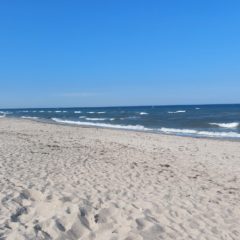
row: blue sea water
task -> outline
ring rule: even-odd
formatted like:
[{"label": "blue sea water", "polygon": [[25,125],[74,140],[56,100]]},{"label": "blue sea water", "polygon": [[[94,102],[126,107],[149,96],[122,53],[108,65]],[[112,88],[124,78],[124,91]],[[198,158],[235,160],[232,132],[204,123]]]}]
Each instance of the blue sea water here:
[{"label": "blue sea water", "polygon": [[80,108],[68,108],[16,109],[4,109],[0,110],[0,117],[11,117],[35,119],[57,123],[70,124],[86,126],[96,126],[100,127],[124,129],[144,131],[154,132],[179,135],[199,137],[227,138],[240,139],[240,104],[233,104],[231,105],[199,105],[157,106],[123,107]]}]

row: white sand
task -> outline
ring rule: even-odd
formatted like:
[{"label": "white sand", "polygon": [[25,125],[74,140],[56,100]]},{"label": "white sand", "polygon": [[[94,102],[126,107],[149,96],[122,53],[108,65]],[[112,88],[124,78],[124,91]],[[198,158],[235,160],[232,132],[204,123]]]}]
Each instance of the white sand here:
[{"label": "white sand", "polygon": [[0,118],[0,239],[52,239],[71,240],[80,239],[115,240],[119,239],[132,240],[145,239],[154,240],[161,239],[186,240],[190,239],[199,240],[240,240],[240,143],[216,140],[196,139],[181,137],[103,129],[62,126],[33,122],[29,120],[19,120]]}]

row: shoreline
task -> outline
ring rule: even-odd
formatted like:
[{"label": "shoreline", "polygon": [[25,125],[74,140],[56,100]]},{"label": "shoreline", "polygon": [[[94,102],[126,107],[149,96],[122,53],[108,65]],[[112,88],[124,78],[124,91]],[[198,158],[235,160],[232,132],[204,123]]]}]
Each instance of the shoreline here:
[{"label": "shoreline", "polygon": [[121,131],[132,132],[142,133],[159,135],[166,136],[180,137],[180,138],[184,137],[185,138],[195,139],[214,140],[219,141],[236,142],[240,142],[240,138],[220,137],[213,137],[188,135],[180,134],[169,133],[159,132],[161,131],[141,130],[129,129],[109,127],[95,126],[86,125],[76,124],[72,124],[56,122],[52,120],[38,118],[38,119],[25,118],[13,117],[9,117],[5,116],[3,119],[11,119],[27,121],[37,122],[46,124],[50,124],[63,126],[67,126],[81,128],[86,128],[101,129]]},{"label": "shoreline", "polygon": [[29,121],[42,123],[46,124],[50,124],[63,126],[67,126],[83,128],[103,129],[121,131],[131,132],[146,133],[159,135],[166,136],[181,137],[195,139],[215,140],[218,141],[236,142],[240,142],[240,138],[222,137],[211,137],[195,135],[187,135],[181,134],[167,133],[159,131],[149,130],[145,130],[129,129],[121,128],[107,127],[87,125],[64,123],[57,122],[50,119],[36,118],[38,119],[28,118],[10,117],[4,116],[6,117],[0,118],[1,119],[12,119],[21,120],[25,121],[25,120]]},{"label": "shoreline", "polygon": [[115,239],[134,240],[158,240],[209,239],[213,240],[226,239],[238,240],[240,236],[239,228],[240,222],[240,143],[232,141],[219,141],[215,139],[203,139],[123,130],[98,128],[44,123],[27,119],[1,118],[0,124],[0,239],[58,239],[111,240]]}]

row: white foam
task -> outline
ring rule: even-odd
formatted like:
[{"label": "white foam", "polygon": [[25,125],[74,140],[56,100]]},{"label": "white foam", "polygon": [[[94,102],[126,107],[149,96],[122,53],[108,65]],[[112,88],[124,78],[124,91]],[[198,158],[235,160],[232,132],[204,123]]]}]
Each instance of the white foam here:
[{"label": "white foam", "polygon": [[81,116],[78,118],[86,118],[86,116]]},{"label": "white foam", "polygon": [[57,113],[61,113],[63,111],[58,110],[54,111]]},{"label": "white foam", "polygon": [[201,108],[197,107],[194,109],[198,110]]},{"label": "white foam", "polygon": [[68,112],[64,110],[65,111],[61,111],[64,113]]},{"label": "white foam", "polygon": [[77,125],[88,126],[100,127],[109,128],[124,129],[129,130],[148,131],[152,131],[157,130],[160,132],[170,134],[180,134],[184,135],[208,137],[227,138],[240,138],[240,134],[235,132],[219,132],[201,131],[190,129],[185,129],[165,128],[155,129],[147,128],[141,125],[125,125],[113,124],[101,123],[85,122],[77,121],[65,120],[57,118],[52,118],[53,121],[60,123]]},{"label": "white foam", "polygon": [[86,120],[91,121],[103,121],[107,119],[105,118],[86,118]]},{"label": "white foam", "polygon": [[0,115],[0,118],[5,118],[7,116],[4,114],[2,115]]},{"label": "white foam", "polygon": [[98,112],[98,114],[105,114],[107,112]]},{"label": "white foam", "polygon": [[82,113],[82,111],[74,111],[75,114]]},{"label": "white foam", "polygon": [[64,120],[56,118],[52,118],[53,121],[60,123],[70,124],[86,126],[93,126],[98,127],[111,128],[122,129],[133,130],[137,130],[141,131],[152,130],[144,127],[145,126],[139,125],[118,125],[112,124],[100,123],[84,122],[76,121]]},{"label": "white foam", "polygon": [[38,112],[42,113],[44,112],[46,112],[42,110]]},{"label": "white foam", "polygon": [[38,119],[38,117],[34,117],[26,116],[21,116],[21,118],[26,119]]},{"label": "white foam", "polygon": [[180,129],[166,128],[162,128],[158,130],[165,133],[181,134],[190,135],[196,135],[208,137],[220,137],[233,138],[240,138],[240,134],[235,132],[216,132],[204,131],[200,131],[189,129]]},{"label": "white foam", "polygon": [[172,111],[174,112],[171,111],[167,112],[171,114],[178,113],[185,113],[187,111],[185,110],[180,110],[176,111]]},{"label": "white foam", "polygon": [[94,114],[96,112],[87,112],[90,114]]},{"label": "white foam", "polygon": [[5,116],[7,114],[12,114],[12,112],[6,111],[0,111],[0,114],[3,114]]},{"label": "white foam", "polygon": [[211,132],[205,131],[201,131],[197,133],[200,135],[201,135],[213,137],[218,137],[233,138],[240,138],[240,134],[235,132]]},{"label": "white foam", "polygon": [[145,112],[141,112],[138,114],[143,115],[147,115],[149,114]]},{"label": "white foam", "polygon": [[22,112],[26,113],[30,112],[28,110],[23,110]]},{"label": "white foam", "polygon": [[230,123],[209,123],[210,125],[214,125],[224,128],[237,128],[239,126],[239,122],[234,122]]},{"label": "white foam", "polygon": [[161,128],[158,130],[163,132],[170,133],[175,133],[190,134],[196,134],[197,132],[196,130],[186,129],[182,129],[166,128]]},{"label": "white foam", "polygon": [[111,118],[108,120],[113,121],[115,120],[115,118]]},{"label": "white foam", "polygon": [[139,119],[141,117],[137,116],[131,116],[127,117],[121,118],[121,120],[130,119]]}]

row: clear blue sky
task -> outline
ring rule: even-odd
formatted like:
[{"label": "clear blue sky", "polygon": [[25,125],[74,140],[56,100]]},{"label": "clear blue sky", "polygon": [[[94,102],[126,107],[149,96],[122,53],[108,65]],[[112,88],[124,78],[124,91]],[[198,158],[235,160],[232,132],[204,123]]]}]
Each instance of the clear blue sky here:
[{"label": "clear blue sky", "polygon": [[39,1],[25,0],[1,0],[0,8],[0,107],[36,107],[134,105],[218,103],[240,103],[240,1],[212,0],[164,0],[146,1],[136,0],[87,0],[81,1],[43,0]]}]

